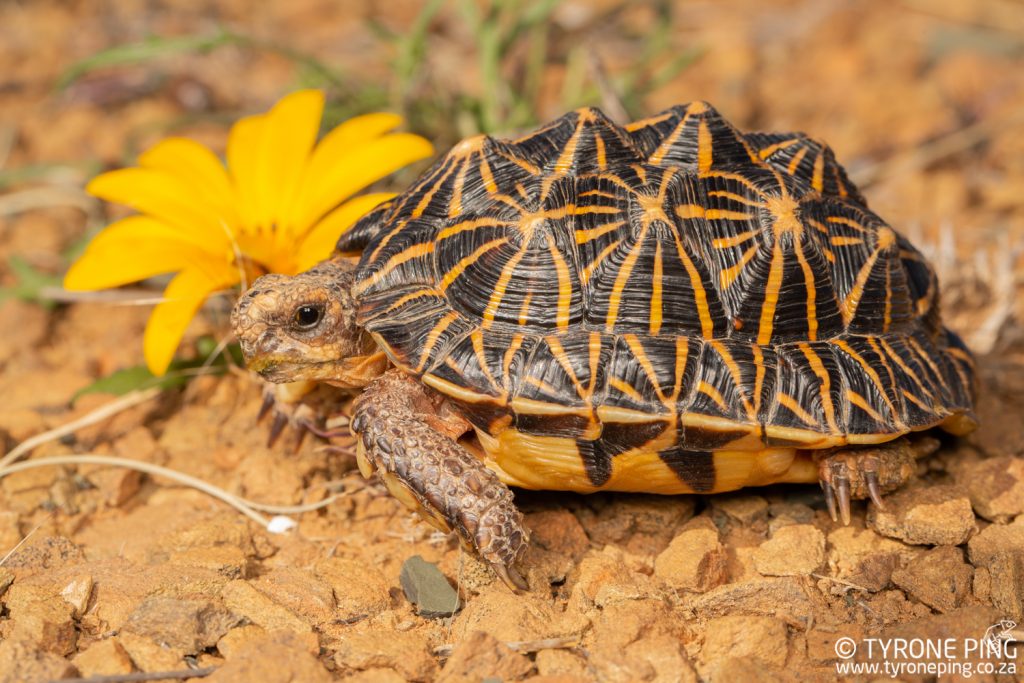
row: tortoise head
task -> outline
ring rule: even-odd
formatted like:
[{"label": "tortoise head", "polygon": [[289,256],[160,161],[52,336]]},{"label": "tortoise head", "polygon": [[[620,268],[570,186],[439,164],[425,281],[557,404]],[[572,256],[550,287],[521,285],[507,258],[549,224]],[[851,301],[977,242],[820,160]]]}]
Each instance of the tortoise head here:
[{"label": "tortoise head", "polygon": [[277,383],[305,380],[321,380],[344,386],[363,386],[387,366],[382,355],[356,322],[356,303],[352,291],[355,275],[355,265],[342,259],[333,259],[295,276],[273,274],[260,277],[240,299],[232,311],[232,325],[249,368],[268,380]]}]

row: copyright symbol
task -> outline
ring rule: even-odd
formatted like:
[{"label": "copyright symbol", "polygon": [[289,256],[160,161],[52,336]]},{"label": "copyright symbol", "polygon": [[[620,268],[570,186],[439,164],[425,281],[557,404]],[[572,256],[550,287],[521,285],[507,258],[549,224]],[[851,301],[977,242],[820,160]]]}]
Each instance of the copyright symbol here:
[{"label": "copyright symbol", "polygon": [[853,638],[847,637],[841,637],[835,641],[834,648],[836,655],[840,658],[846,660],[850,659],[856,654],[857,644]]}]

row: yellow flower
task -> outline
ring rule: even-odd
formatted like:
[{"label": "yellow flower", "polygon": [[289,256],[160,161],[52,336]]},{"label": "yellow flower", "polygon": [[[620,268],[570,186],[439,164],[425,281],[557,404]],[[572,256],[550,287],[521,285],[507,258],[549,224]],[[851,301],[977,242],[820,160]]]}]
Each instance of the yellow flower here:
[{"label": "yellow flower", "polygon": [[128,205],[141,213],[114,223],[100,232],[66,274],[64,285],[69,290],[93,290],[114,287],[164,273],[176,272],[145,327],[144,354],[149,369],[156,374],[164,374],[188,325],[208,295],[269,271],[294,275],[328,256],[340,234],[371,209],[394,195],[386,193],[352,195],[410,163],[433,154],[431,143],[416,135],[390,132],[402,122],[400,116],[384,113],[363,115],[344,122],[315,144],[325,100],[321,91],[305,90],[286,96],[265,114],[244,118],[231,127],[227,147],[227,167],[207,148],[187,138],[165,139],[139,157],[139,166],[103,173],[92,180],[86,190],[101,199]]}]

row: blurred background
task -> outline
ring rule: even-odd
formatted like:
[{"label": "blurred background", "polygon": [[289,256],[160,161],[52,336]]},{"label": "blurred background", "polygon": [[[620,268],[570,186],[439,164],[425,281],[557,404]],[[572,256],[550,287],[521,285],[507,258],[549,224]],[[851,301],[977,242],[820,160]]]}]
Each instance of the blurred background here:
[{"label": "blurred background", "polygon": [[[87,239],[121,210],[103,206],[80,191],[87,179],[104,169],[133,163],[138,153],[167,134],[188,135],[222,152],[229,123],[245,114],[265,110],[284,93],[300,87],[322,87],[330,100],[324,128],[354,114],[388,109],[407,116],[407,128],[432,140],[440,153],[457,140],[473,133],[516,134],[581,105],[598,105],[619,122],[653,114],[676,103],[704,98],[741,129],[802,130],[829,143],[879,214],[921,246],[940,270],[954,322],[979,352],[1016,348],[1013,328],[1024,231],[1024,4],[1015,0],[716,1],[446,0],[381,2],[306,0],[192,2],[181,0],[110,0],[78,2],[37,1],[0,3],[0,284],[3,298],[44,299]],[[393,186],[410,181],[426,162],[399,175]],[[6,314],[4,330],[23,314]]]}]

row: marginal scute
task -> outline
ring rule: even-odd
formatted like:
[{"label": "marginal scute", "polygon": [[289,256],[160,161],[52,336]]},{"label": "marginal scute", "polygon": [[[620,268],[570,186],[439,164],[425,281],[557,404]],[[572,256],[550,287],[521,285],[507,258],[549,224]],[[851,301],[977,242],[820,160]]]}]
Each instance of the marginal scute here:
[{"label": "marginal scute", "polygon": [[[363,249],[357,280],[358,318],[394,363],[462,407],[488,449],[511,443],[524,452],[499,454],[510,480],[545,486],[545,476],[562,477],[572,488],[641,490],[638,476],[676,477],[680,490],[716,490],[741,480],[716,471],[715,455],[876,443],[941,424],[960,430],[973,423],[974,364],[962,341],[942,326],[936,274],[918,250],[870,210],[828,147],[802,134],[741,134],[708,104],[695,102],[620,128],[596,109],[577,110],[513,142],[478,135],[458,145],[406,192],[371,212],[338,245],[343,250]],[[568,453],[578,461],[552,465]]]}]

